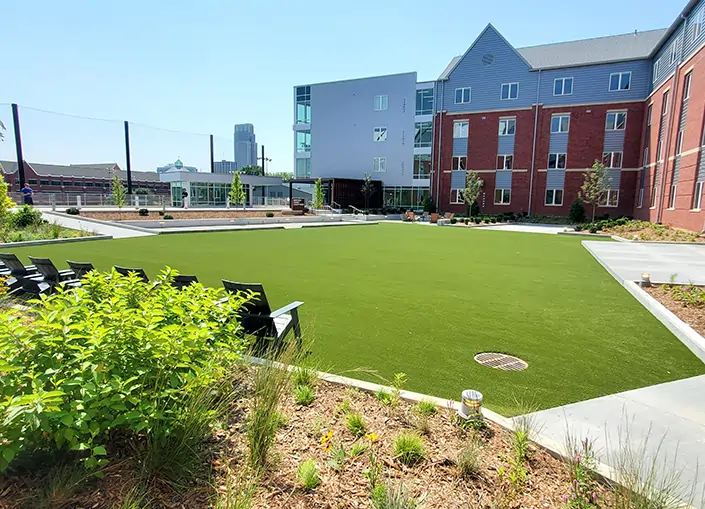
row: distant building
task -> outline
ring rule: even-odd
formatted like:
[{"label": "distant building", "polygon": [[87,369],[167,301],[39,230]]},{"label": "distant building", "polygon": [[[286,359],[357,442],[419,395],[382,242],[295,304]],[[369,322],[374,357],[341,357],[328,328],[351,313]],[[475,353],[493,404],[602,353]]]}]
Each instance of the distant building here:
[{"label": "distant building", "polygon": [[214,173],[233,173],[237,170],[237,165],[235,161],[221,160],[223,161],[214,161]]},{"label": "distant building", "polygon": [[252,165],[253,166],[257,165],[257,145],[253,124],[238,124],[234,126],[234,160],[237,171],[246,166]]},{"label": "distant building", "polygon": [[184,166],[182,162],[178,158],[175,162],[161,167],[157,167],[157,172],[158,174],[177,171],[180,172],[198,172],[198,169],[196,167],[188,166]]}]

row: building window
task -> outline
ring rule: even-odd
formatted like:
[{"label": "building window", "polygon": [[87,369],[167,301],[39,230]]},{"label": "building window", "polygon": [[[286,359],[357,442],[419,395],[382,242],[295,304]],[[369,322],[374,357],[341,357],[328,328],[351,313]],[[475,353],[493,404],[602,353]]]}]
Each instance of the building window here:
[{"label": "building window", "polygon": [[311,86],[301,86],[296,88],[296,124],[309,124],[311,120]]},{"label": "building window", "polygon": [[311,134],[310,130],[302,130],[296,132],[296,148],[297,152],[310,152],[311,148]]},{"label": "building window", "polygon": [[702,9],[700,13],[694,18],[693,24],[692,39],[695,40],[699,37],[702,31],[703,18],[705,15],[705,9]]},{"label": "building window", "polygon": [[623,152],[603,152],[602,164],[607,168],[622,168],[622,164]]},{"label": "building window", "polygon": [[548,169],[557,169],[566,170],[566,153],[550,153],[548,160]]},{"label": "building window", "polygon": [[518,91],[519,85],[518,81],[513,83],[505,83],[501,85],[501,100],[512,100],[518,98]]},{"label": "building window", "polygon": [[471,102],[471,87],[465,87],[461,88],[455,88],[455,104],[460,104],[467,103]]},{"label": "building window", "polygon": [[651,126],[652,115],[653,103],[650,103],[647,110],[647,126]]},{"label": "building window", "polygon": [[450,203],[453,204],[464,204],[464,198],[462,193],[463,189],[451,189],[450,198]]},{"label": "building window", "polygon": [[387,128],[386,126],[383,126],[379,127],[374,127],[373,132],[373,138],[374,142],[381,142],[386,141],[387,137]]},{"label": "building window", "polygon": [[693,203],[692,208],[696,210],[700,210],[701,209],[703,190],[703,186],[704,182],[700,181],[695,184],[694,188]]},{"label": "building window", "polygon": [[666,117],[668,113],[669,104],[670,90],[668,90],[663,93],[662,104],[662,118]]},{"label": "building window", "polygon": [[469,123],[470,122],[464,121],[453,122],[453,138],[468,138]]},{"label": "building window", "polygon": [[415,122],[415,132],[414,147],[419,148],[431,147],[432,143],[432,122]]},{"label": "building window", "polygon": [[433,113],[433,108],[434,98],[433,96],[434,92],[433,87],[429,89],[416,90],[416,115],[428,115]]},{"label": "building window", "polygon": [[504,119],[499,119],[499,136],[511,135],[515,135],[516,123],[516,118],[508,118]]},{"label": "building window", "polygon": [[572,95],[573,87],[573,77],[567,78],[558,78],[554,79],[554,88],[553,95],[556,96],[568,95]]},{"label": "building window", "polygon": [[452,170],[466,170],[466,156],[455,156],[453,157],[452,158]]},{"label": "building window", "polygon": [[675,154],[679,156],[682,152],[683,139],[684,135],[684,131],[682,129],[678,131],[676,143],[676,149]]},{"label": "building window", "polygon": [[661,60],[657,59],[653,67],[653,72],[652,79],[654,83],[656,82],[659,76],[660,72],[660,66]]},{"label": "building window", "polygon": [[606,125],[605,129],[608,131],[613,130],[625,130],[626,124],[627,112],[608,112],[606,118]]},{"label": "building window", "polygon": [[64,187],[71,187],[75,184],[73,182],[69,181],[64,181]]},{"label": "building window", "polygon": [[513,155],[497,155],[497,161],[496,170],[513,170]]},{"label": "building window", "polygon": [[506,205],[510,204],[511,193],[511,189],[495,189],[494,196],[494,205]]},{"label": "building window", "polygon": [[569,132],[569,122],[570,118],[569,115],[553,115],[551,119],[551,133],[565,133]]},{"label": "building window", "polygon": [[[85,187],[94,187],[94,183],[92,182],[86,182],[85,185]],[[154,187],[152,186],[151,186],[152,188]]]},{"label": "building window", "polygon": [[46,180],[40,180],[40,185],[43,186],[48,186],[50,185],[50,181]]},{"label": "building window", "polygon": [[677,184],[672,184],[670,188],[668,206],[669,210],[675,208],[675,203],[677,191]]},{"label": "building window", "polygon": [[675,63],[677,59],[677,57],[678,37],[676,37],[673,42],[670,48],[669,49],[669,65],[671,65]]},{"label": "building window", "polygon": [[51,181],[51,185],[54,186],[61,186],[62,184],[62,182],[60,181]]},{"label": "building window", "polygon": [[311,175],[311,162],[310,158],[296,158],[295,173],[295,178],[309,178]]},{"label": "building window", "polygon": [[637,208],[642,208],[643,204],[643,199],[644,189],[642,188],[639,189],[638,198],[638,203]]},{"label": "building window", "polygon": [[374,157],[373,160],[373,172],[386,172],[386,157]]},{"label": "building window", "polygon": [[650,208],[655,208],[656,203],[656,199],[658,190],[658,186],[655,178],[651,189],[650,204]]},{"label": "building window", "polygon": [[687,74],[686,74],[684,78],[683,95],[683,99],[684,101],[689,99],[690,95],[691,85],[692,71]]},{"label": "building window", "polygon": [[659,139],[657,144],[656,157],[656,162],[661,161],[662,145],[663,147],[662,140],[663,139]]},{"label": "building window", "polygon": [[376,95],[374,98],[374,110],[377,111],[383,111],[388,109],[388,95]]},{"label": "building window", "polygon": [[619,190],[610,189],[610,190],[605,191],[601,199],[600,200],[599,205],[605,207],[617,207],[618,205]]},{"label": "building window", "polygon": [[630,89],[631,79],[631,72],[621,72],[617,73],[611,73],[609,83],[609,91],[625,91]]},{"label": "building window", "polygon": [[643,157],[642,166],[645,167],[649,164],[649,148],[648,146],[644,148]]},{"label": "building window", "polygon": [[550,206],[561,206],[563,202],[563,189],[547,189],[545,193],[545,205]]},{"label": "building window", "polygon": [[414,156],[413,179],[426,179],[430,178],[431,166],[431,155],[425,154],[418,154]]},{"label": "building window", "polygon": [[33,180],[31,179],[29,180],[28,181],[29,185],[35,185],[37,184],[37,180]]}]

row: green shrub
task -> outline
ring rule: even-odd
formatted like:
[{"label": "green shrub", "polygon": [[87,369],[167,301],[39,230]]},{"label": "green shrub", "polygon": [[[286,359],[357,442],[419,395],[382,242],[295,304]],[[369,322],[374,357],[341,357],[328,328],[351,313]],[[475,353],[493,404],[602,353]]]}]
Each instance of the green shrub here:
[{"label": "green shrub", "polygon": [[482,218],[482,222],[488,224],[486,223],[490,223],[490,218],[486,216]]},{"label": "green shrub", "polygon": [[68,207],[65,212],[70,215],[78,215],[80,214],[80,210],[76,207]]},{"label": "green shrub", "polygon": [[[117,432],[127,436],[147,435],[158,441],[168,437],[184,417],[185,404],[204,387],[214,383],[226,373],[229,364],[240,357],[246,345],[240,334],[237,315],[246,298],[227,294],[224,290],[193,285],[179,291],[169,284],[144,283],[138,277],[93,271],[84,277],[80,288],[58,292],[36,303],[36,316],[29,327],[25,317],[12,310],[0,312],[0,372],[4,373],[0,387],[0,416],[4,441],[0,449],[0,471],[6,469],[16,456],[43,450],[78,451],[87,469],[106,464],[108,438]],[[175,273],[167,268],[157,279],[157,283],[168,283]]]},{"label": "green shrub", "polygon": [[450,223],[452,224],[456,224],[457,223],[457,219],[454,217],[450,219]]},{"label": "green shrub", "polygon": [[159,212],[158,210],[158,215],[163,217],[165,214],[166,213],[162,210],[160,210]]},{"label": "green shrub", "polygon": [[274,213],[272,212],[267,212],[266,215],[266,217],[270,218],[274,217]]},{"label": "green shrub", "polygon": [[590,224],[588,227],[589,232],[593,234],[596,234],[598,231],[598,229],[596,225],[594,224]]},{"label": "green shrub", "polygon": [[491,223],[497,223],[497,218],[495,217],[491,217],[490,220]]},{"label": "green shrub", "polygon": [[577,232],[583,231],[585,229],[585,225],[581,224],[577,224],[576,226],[575,224],[574,230]]},{"label": "green shrub", "polygon": [[313,389],[309,386],[304,385],[300,385],[295,387],[294,391],[295,399],[296,404],[304,406],[309,406],[315,399],[315,394]]},{"label": "green shrub", "polygon": [[28,205],[24,205],[12,215],[11,222],[15,228],[24,228],[41,225],[43,221],[41,216],[41,212],[37,209]]},{"label": "green shrub", "polygon": [[138,211],[138,215],[142,217],[145,217],[149,215],[149,210],[146,208],[140,208]]},{"label": "green shrub", "polygon": [[583,202],[580,198],[576,198],[572,203],[569,210],[569,219],[571,223],[581,223],[585,222],[586,218],[586,214],[585,209]]},{"label": "green shrub", "polygon": [[467,225],[468,225],[468,224],[470,220],[469,218],[464,218],[463,221],[464,224]]},{"label": "green shrub", "polygon": [[479,216],[481,212],[479,204],[475,201],[471,204],[470,209],[470,214],[468,215],[475,217],[475,216]]},{"label": "green shrub", "polygon": [[297,477],[301,485],[307,490],[312,490],[316,488],[320,485],[321,481],[316,463],[312,459],[308,459],[300,464],[297,470]]},{"label": "green shrub", "polygon": [[411,432],[402,432],[393,440],[393,446],[394,456],[402,463],[408,466],[412,466],[422,461],[425,457],[426,453],[423,439],[415,433]]},{"label": "green shrub", "polygon": [[356,412],[347,414],[346,425],[349,431],[357,438],[364,436],[366,431],[366,425],[361,415]]},{"label": "green shrub", "polygon": [[435,415],[437,412],[437,407],[432,403],[428,401],[420,401],[415,405],[414,409],[417,413],[421,415],[428,416]]},{"label": "green shrub", "polygon": [[477,217],[475,217],[474,216],[473,221],[476,224],[480,224],[481,222],[481,218]]},{"label": "green shrub", "polygon": [[173,215],[169,214],[164,214],[163,217],[164,220],[171,220],[173,219]]}]

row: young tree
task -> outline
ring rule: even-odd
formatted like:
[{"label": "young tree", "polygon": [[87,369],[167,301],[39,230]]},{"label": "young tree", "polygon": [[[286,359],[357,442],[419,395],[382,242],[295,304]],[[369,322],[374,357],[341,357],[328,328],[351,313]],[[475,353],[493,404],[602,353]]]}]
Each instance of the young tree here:
[{"label": "young tree", "polygon": [[114,175],[111,185],[111,191],[114,203],[119,209],[126,204],[126,197],[127,193],[125,188],[122,182],[118,176]]},{"label": "young tree", "polygon": [[374,194],[375,190],[374,184],[371,175],[364,173],[363,183],[361,187],[361,191],[364,197],[365,203],[365,211],[367,212],[369,207],[369,203],[370,197]]},{"label": "young tree", "polygon": [[316,180],[314,188],[314,193],[312,207],[315,209],[322,209],[324,202],[324,195],[322,182],[320,178]]},{"label": "young tree", "polygon": [[244,211],[246,199],[246,196],[243,184],[238,173],[234,173],[228,198],[231,205],[242,205]]},{"label": "young tree", "polygon": [[467,215],[470,216],[470,212],[472,205],[476,201],[480,194],[484,183],[482,179],[479,178],[477,173],[469,169],[466,173],[466,186],[461,192],[467,208]]},{"label": "young tree", "polygon": [[8,193],[9,189],[9,185],[5,181],[1,173],[0,175],[0,224],[5,222],[8,216],[9,210],[16,206],[10,197],[9,197]]},{"label": "young tree", "polygon": [[584,181],[579,192],[580,199],[584,202],[592,205],[592,222],[595,222],[595,214],[596,208],[605,193],[609,188],[608,174],[604,165],[596,159],[592,168],[584,173]]},{"label": "young tree", "polygon": [[251,165],[247,165],[240,169],[239,173],[247,175],[263,176],[263,171],[261,167],[259,166]]}]

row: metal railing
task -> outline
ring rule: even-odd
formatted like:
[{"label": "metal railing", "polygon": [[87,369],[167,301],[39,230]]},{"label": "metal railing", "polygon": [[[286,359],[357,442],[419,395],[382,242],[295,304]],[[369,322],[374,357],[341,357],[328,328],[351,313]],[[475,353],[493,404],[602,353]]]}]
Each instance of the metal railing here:
[{"label": "metal railing", "polygon": [[[69,193],[61,192],[59,193],[34,193],[33,198],[34,206],[55,208],[82,207],[116,207],[114,199],[112,194],[88,193]],[[168,207],[172,206],[170,194],[153,194],[145,195],[133,194],[125,197],[126,207]],[[18,192],[14,192],[9,194],[13,201],[19,205],[24,203],[22,194]]]}]

